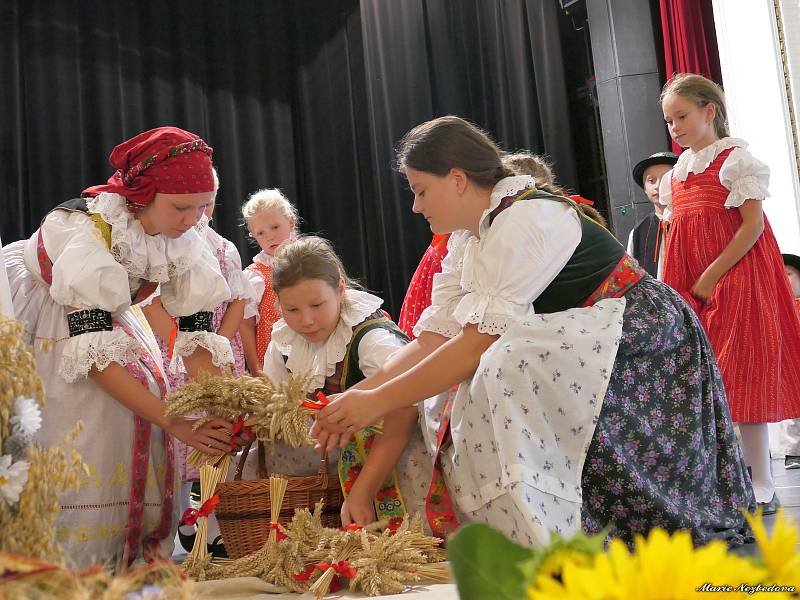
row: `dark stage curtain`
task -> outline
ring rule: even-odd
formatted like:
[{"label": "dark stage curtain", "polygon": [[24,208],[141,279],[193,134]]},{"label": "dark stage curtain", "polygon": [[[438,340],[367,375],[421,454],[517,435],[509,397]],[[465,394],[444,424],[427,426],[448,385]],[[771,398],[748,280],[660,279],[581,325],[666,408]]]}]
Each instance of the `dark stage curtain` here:
[{"label": "dark stage curtain", "polygon": [[507,150],[524,149],[548,153],[554,161],[554,169],[564,184],[573,186],[576,179],[555,2],[532,0],[506,0],[498,2],[479,0],[442,1],[408,0],[389,2],[381,0],[362,0],[361,7],[373,156],[378,174],[376,183],[381,240],[376,249],[380,253],[381,277],[405,283],[392,289],[391,303],[398,315],[408,281],[431,237],[425,222],[411,212],[412,197],[399,173],[389,173],[397,140],[411,127],[432,117],[456,113],[487,129]]},{"label": "dark stage curtain", "polygon": [[410,277],[431,236],[423,220],[410,212],[411,198],[400,176],[392,171],[393,147],[404,132],[421,121],[443,114],[460,114],[488,129],[508,149],[526,148],[551,155],[562,183],[573,186],[576,180],[555,1],[523,0],[337,0],[210,1],[170,0],[165,2],[0,0],[0,68],[5,86],[0,98],[0,191],[4,203],[0,231],[4,244],[28,236],[51,207],[111,175],[106,159],[113,145],[143,130],[168,123],[199,133],[213,146],[222,182],[215,218],[215,228],[238,245],[246,265],[255,252],[240,225],[239,207],[249,193],[263,187],[280,187],[299,207],[302,231],[319,232],[334,242],[350,272],[387,300],[387,308],[396,318]]}]

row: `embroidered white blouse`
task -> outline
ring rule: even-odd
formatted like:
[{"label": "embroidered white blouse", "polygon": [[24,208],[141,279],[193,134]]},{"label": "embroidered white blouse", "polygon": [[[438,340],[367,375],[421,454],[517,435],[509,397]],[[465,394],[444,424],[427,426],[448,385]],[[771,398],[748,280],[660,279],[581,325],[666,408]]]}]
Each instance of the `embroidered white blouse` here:
[{"label": "embroidered white blouse", "polygon": [[534,313],[532,302],[542,293],[564,267],[582,239],[579,217],[573,208],[565,203],[533,198],[514,203],[498,215],[490,228],[490,212],[495,209],[503,198],[535,186],[533,178],[528,176],[515,176],[502,179],[493,189],[489,206],[481,216],[478,236],[466,230],[453,232],[448,243],[448,254],[443,261],[441,273],[434,276],[431,306],[424,311],[413,330],[415,335],[430,331],[453,338],[469,323],[476,323],[481,333],[501,335],[513,324]]},{"label": "embroidered white blouse", "polygon": [[[255,317],[257,323],[260,317],[259,306],[267,284],[261,274],[252,269],[244,269],[243,273],[253,290],[253,298],[246,304],[244,318],[248,318]],[[254,257],[253,262],[261,264],[272,267],[272,257],[262,250]]]},{"label": "embroidered white blouse", "polygon": [[763,200],[769,196],[768,188],[770,171],[768,166],[757,159],[746,149],[748,145],[744,140],[730,137],[720,139],[697,152],[687,149],[683,151],[673,169],[662,177],[659,188],[659,201],[666,206],[663,217],[666,221],[672,221],[672,178],[685,182],[689,174],[699,174],[704,172],[720,153],[730,148],[734,148],[724,161],[719,174],[720,183],[730,191],[725,203],[726,208],[740,207],[747,199]]},{"label": "embroidered white blouse", "polygon": [[[288,378],[289,372],[311,376],[309,392],[324,387],[326,377],[334,374],[337,363],[343,360],[353,335],[353,327],[359,324],[378,309],[383,303],[382,299],[361,290],[346,289],[338,325],[325,342],[312,343],[289,327],[283,318],[273,325],[272,338],[265,355],[263,372],[276,384]],[[405,345],[404,341],[387,329],[377,328],[365,333],[360,341],[358,351],[358,365],[365,377],[369,377],[383,366],[389,357]]]},{"label": "embroidered white blouse", "polygon": [[[50,213],[40,226],[44,245],[52,264],[51,298],[59,304],[81,310],[98,308],[117,315],[131,307],[131,296],[145,280],[160,283],[161,302],[171,315],[178,317],[191,315],[200,311],[213,311],[216,306],[230,298],[230,290],[220,272],[218,262],[194,228],[175,240],[162,235],[147,235],[138,220],[127,210],[124,197],[110,193],[103,193],[86,202],[89,211],[100,215],[112,227],[110,252],[97,228],[88,216],[81,212],[57,210]],[[69,382],[85,377],[93,366],[101,371],[113,361],[124,365],[141,357],[141,344],[120,329],[87,333],[70,338],[65,345],[60,366],[60,374]],[[213,363],[218,366],[234,362],[228,339],[209,332],[179,332],[176,337],[175,356],[189,355],[200,345],[211,352]],[[25,244],[25,262],[30,271],[41,276],[37,256],[37,231]]]},{"label": "embroidered white blouse", "polygon": [[253,301],[260,301],[262,291],[258,292],[250,282],[247,273],[242,270],[241,257],[235,245],[229,240],[223,237],[210,226],[210,222],[205,216],[196,227],[216,258],[221,253],[223,258],[222,273],[231,292],[230,300],[242,299],[249,303]]}]

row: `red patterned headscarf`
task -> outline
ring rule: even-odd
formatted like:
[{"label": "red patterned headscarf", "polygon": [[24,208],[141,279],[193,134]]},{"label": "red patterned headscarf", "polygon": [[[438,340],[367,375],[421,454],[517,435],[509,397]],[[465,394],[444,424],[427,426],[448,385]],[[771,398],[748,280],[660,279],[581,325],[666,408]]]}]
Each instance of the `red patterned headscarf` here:
[{"label": "red patterned headscarf", "polygon": [[91,186],[82,192],[82,196],[95,196],[103,192],[110,192],[122,195],[128,200],[128,208],[132,213],[150,204],[157,193],[174,194],[209,192],[214,190],[211,155],[214,150],[196,135],[182,129],[168,126],[156,128],[142,133],[116,146],[109,157],[109,162],[117,170],[105,185]]}]

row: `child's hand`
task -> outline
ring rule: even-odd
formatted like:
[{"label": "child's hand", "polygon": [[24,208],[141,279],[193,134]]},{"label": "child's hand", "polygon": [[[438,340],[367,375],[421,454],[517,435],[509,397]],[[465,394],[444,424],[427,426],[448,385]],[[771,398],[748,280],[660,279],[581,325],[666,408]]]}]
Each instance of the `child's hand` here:
[{"label": "child's hand", "polygon": [[341,510],[341,516],[342,526],[346,526],[354,523],[362,527],[371,523],[376,520],[374,505],[371,498],[361,498],[356,494],[350,493],[343,503]]},{"label": "child's hand", "polygon": [[318,420],[323,428],[331,432],[336,433],[348,432],[353,433],[358,431],[377,422],[385,413],[381,406],[381,402],[373,390],[365,390],[351,389],[338,395],[319,413]]},{"label": "child's hand", "polygon": [[316,420],[308,435],[317,440],[314,447],[315,451],[321,453],[328,453],[339,447],[344,448],[352,438],[352,435],[348,433],[334,433],[327,430]]},{"label": "child's hand", "polygon": [[250,443],[256,435],[248,427],[243,430],[236,435],[230,438],[230,444],[234,453],[239,451],[243,447]]},{"label": "child's hand", "polygon": [[711,297],[718,281],[713,275],[709,275],[707,270],[699,277],[691,289],[691,293],[700,300],[707,303]]}]

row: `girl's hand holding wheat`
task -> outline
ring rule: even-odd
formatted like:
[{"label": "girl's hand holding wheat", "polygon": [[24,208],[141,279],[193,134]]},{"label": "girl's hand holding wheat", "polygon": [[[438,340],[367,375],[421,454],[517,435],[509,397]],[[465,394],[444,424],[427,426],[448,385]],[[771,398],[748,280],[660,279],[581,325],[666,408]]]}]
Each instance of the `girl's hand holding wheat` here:
[{"label": "girl's hand holding wheat", "polygon": [[167,427],[168,433],[204,453],[212,455],[221,455],[231,451],[231,442],[240,439],[229,437],[233,427],[230,422],[220,418],[212,419],[197,429],[193,431],[193,420],[178,417],[170,419],[170,423]]}]

